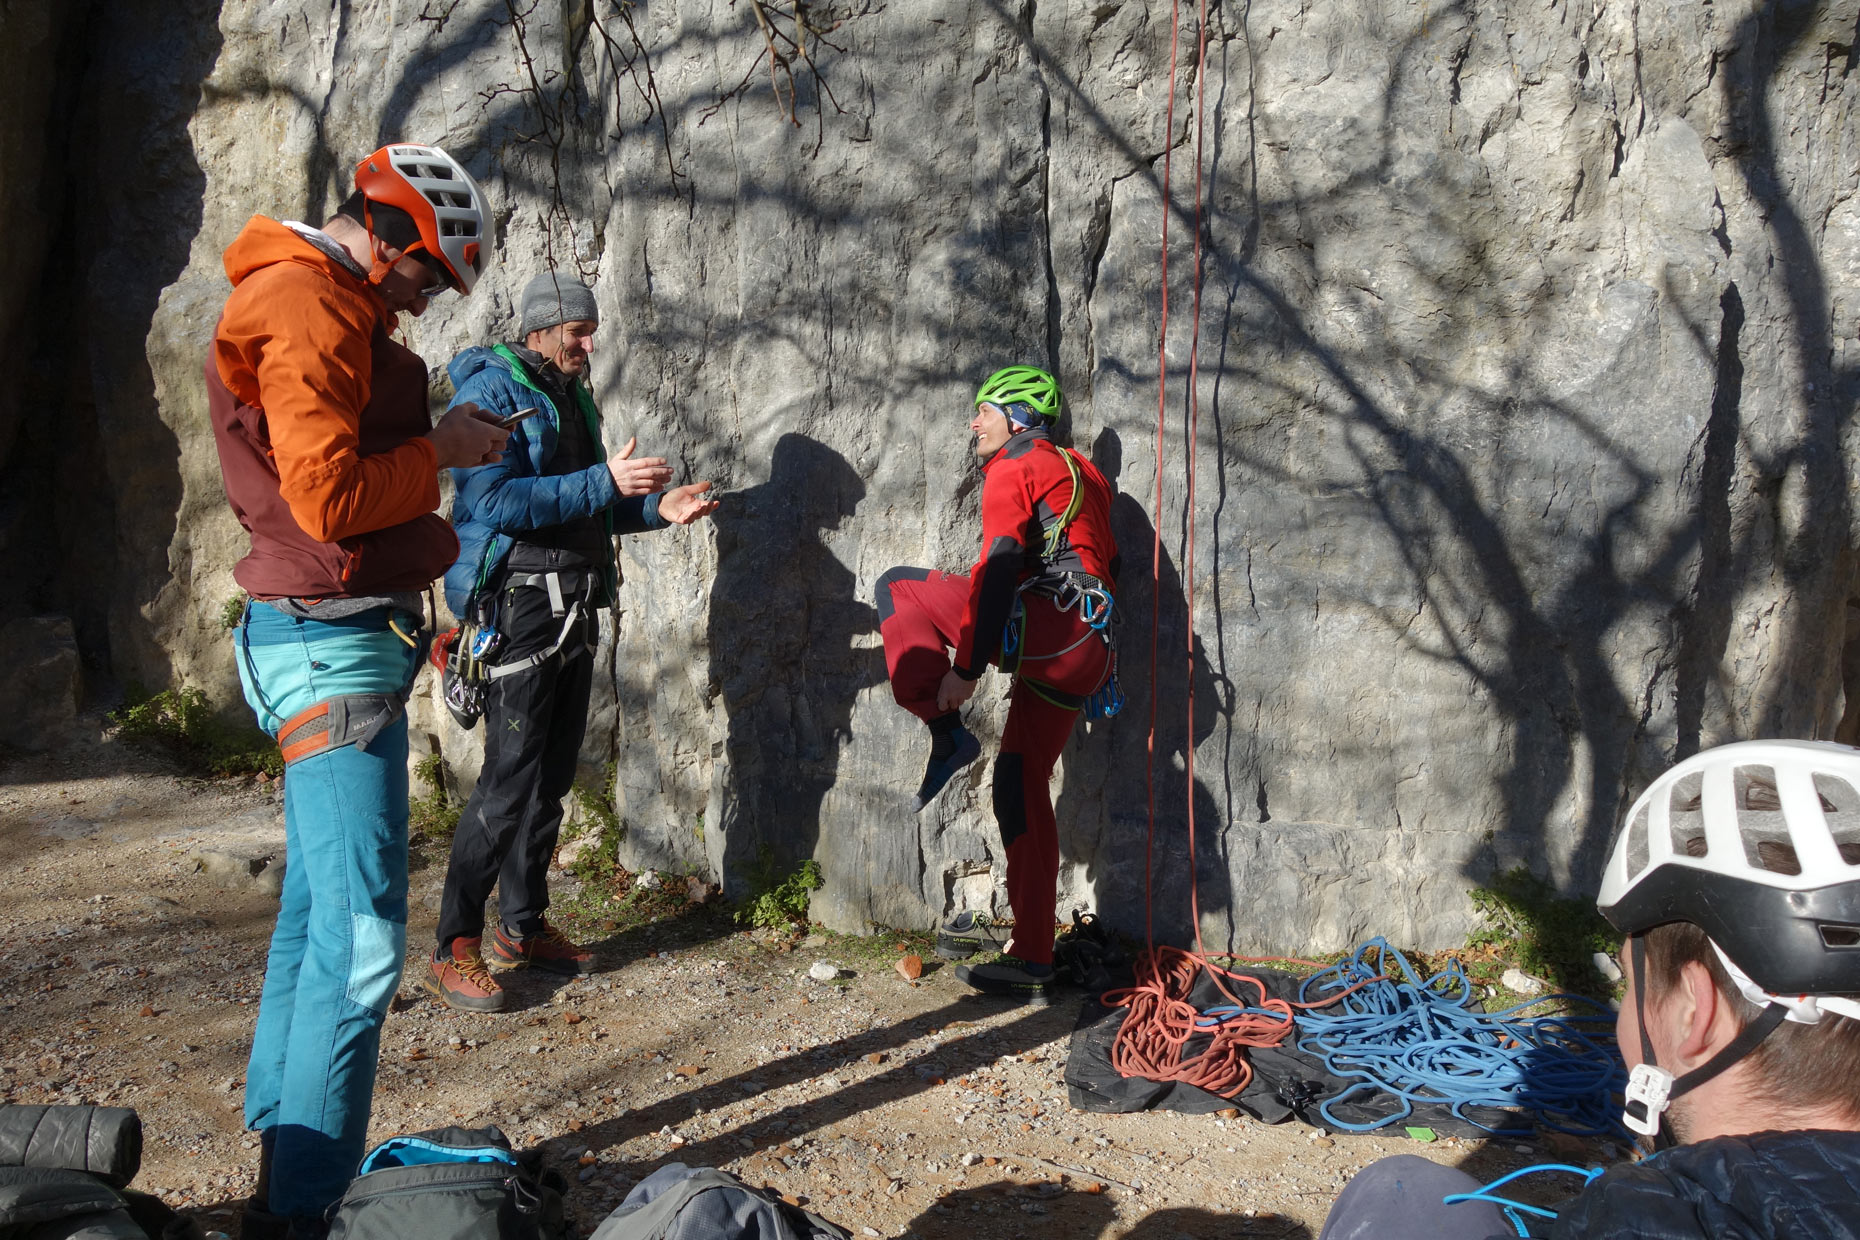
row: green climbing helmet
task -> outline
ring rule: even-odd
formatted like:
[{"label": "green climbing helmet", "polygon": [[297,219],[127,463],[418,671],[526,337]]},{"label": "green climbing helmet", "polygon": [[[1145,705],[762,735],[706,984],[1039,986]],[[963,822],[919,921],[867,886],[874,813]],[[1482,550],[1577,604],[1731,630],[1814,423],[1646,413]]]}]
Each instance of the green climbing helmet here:
[{"label": "green climbing helmet", "polygon": [[1061,411],[1062,398],[1056,379],[1047,372],[1030,366],[1010,366],[994,373],[980,387],[975,398],[976,406],[987,403],[1005,406],[1023,404],[1049,424],[1057,420]]}]

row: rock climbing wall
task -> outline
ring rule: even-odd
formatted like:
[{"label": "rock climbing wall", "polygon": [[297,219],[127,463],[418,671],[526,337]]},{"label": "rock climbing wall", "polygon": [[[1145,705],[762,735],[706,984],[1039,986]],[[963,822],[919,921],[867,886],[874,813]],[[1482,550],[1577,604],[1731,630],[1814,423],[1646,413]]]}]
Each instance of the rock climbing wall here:
[{"label": "rock climbing wall", "polygon": [[[225,285],[217,256],[251,213],[317,220],[334,208],[350,162],[389,137],[441,141],[480,176],[498,213],[496,264],[475,295],[406,324],[444,399],[446,359],[508,332],[514,289],[547,262],[590,277],[604,312],[594,375],[611,448],[632,437],[727,494],[710,524],[626,540],[624,601],[603,643],[586,778],[612,771],[630,862],[719,874],[734,888],[813,855],[827,878],[814,912],[833,926],[924,925],[947,908],[997,903],[1000,853],[981,764],[928,811],[910,813],[925,737],[886,693],[871,583],[894,563],[963,569],[976,553],[979,486],[963,425],[977,380],[1011,361],[1055,368],[1070,400],[1064,434],[1118,482],[1124,714],[1080,728],[1058,783],[1064,899],[1140,931],[1148,873],[1159,932],[1185,937],[1192,886],[1209,946],[1259,953],[1337,949],[1371,931],[1426,948],[1464,937],[1471,885],[1521,863],[1574,891],[1591,884],[1625,802],[1672,758],[1730,738],[1827,735],[1843,704],[1837,663],[1854,564],[1852,419],[1860,393],[1859,2],[1213,3],[1202,57],[1193,2],[1173,52],[1167,5],[1136,0],[863,0],[806,6],[821,28],[797,31],[792,4],[353,0],[334,7],[192,0],[160,15],[46,18],[33,31],[63,58],[53,81],[15,81],[45,175],[65,211],[32,278],[58,293],[56,322],[35,325],[9,287],[6,326],[55,381],[31,389],[73,436],[27,435],[16,388],[0,422],[5,476],[97,478],[97,500],[5,527],[10,560],[97,543],[108,587],[68,554],[27,609],[71,612],[88,659],[148,685],[183,679],[237,700],[220,614],[243,541],[221,498],[198,367]],[[469,781],[475,754],[426,696],[416,731]],[[1164,219],[1169,223],[1166,393],[1158,406]],[[1004,715],[997,676],[970,709],[989,739]],[[23,218],[15,178],[0,185],[8,225]],[[32,5],[0,16],[11,49]]]}]

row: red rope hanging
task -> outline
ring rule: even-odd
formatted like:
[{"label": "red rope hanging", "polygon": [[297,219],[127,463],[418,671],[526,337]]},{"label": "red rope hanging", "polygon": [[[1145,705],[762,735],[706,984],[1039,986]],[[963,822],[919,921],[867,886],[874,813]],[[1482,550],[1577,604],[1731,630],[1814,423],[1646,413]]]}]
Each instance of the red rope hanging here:
[{"label": "red rope hanging", "polygon": [[[1150,711],[1146,761],[1148,816],[1145,865],[1146,947],[1137,964],[1134,986],[1102,996],[1107,1005],[1129,1007],[1112,1049],[1112,1065],[1121,1075],[1188,1083],[1226,1097],[1240,1093],[1252,1078],[1244,1047],[1279,1045],[1292,1029],[1291,1004],[1267,998],[1261,982],[1210,963],[1202,941],[1196,877],[1195,806],[1194,598],[1195,502],[1199,405],[1199,340],[1202,281],[1202,221],[1208,2],[1200,0],[1197,58],[1193,290],[1187,426],[1186,539],[1183,573],[1187,639],[1185,652],[1187,732],[1184,744],[1191,913],[1196,952],[1154,944],[1153,859],[1156,830],[1155,760],[1158,699],[1164,456],[1166,446],[1169,291],[1168,268],[1172,184],[1173,120],[1178,71],[1180,0],[1173,0],[1169,83],[1162,192],[1161,297],[1152,561],[1152,622],[1150,648]],[[1205,969],[1234,1007],[1268,1009],[1273,1015],[1246,1011],[1208,1030],[1196,1027],[1199,1014],[1188,1000],[1200,972]],[[1226,978],[1258,989],[1259,1000],[1244,1003],[1227,987]],[[1198,1034],[1210,1035],[1210,1045],[1190,1057],[1186,1045]]]}]

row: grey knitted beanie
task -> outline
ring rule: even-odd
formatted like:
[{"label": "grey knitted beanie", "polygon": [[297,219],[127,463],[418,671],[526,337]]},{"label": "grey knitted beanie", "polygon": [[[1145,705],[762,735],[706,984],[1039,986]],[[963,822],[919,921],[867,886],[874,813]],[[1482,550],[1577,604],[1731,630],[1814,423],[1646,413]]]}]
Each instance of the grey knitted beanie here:
[{"label": "grey knitted beanie", "polygon": [[593,291],[578,280],[559,272],[545,271],[535,276],[524,288],[519,301],[518,339],[526,337],[529,333],[553,327],[565,322],[582,321],[599,322],[599,315]]}]

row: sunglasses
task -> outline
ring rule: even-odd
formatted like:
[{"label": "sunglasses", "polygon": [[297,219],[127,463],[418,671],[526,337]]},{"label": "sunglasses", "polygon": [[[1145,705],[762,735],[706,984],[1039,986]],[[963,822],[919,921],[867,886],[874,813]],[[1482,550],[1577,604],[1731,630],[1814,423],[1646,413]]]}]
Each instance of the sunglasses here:
[{"label": "sunglasses", "polygon": [[449,272],[437,260],[425,253],[417,253],[415,256],[427,270],[433,282],[421,289],[418,295],[423,298],[430,299],[451,290],[454,284]]}]

